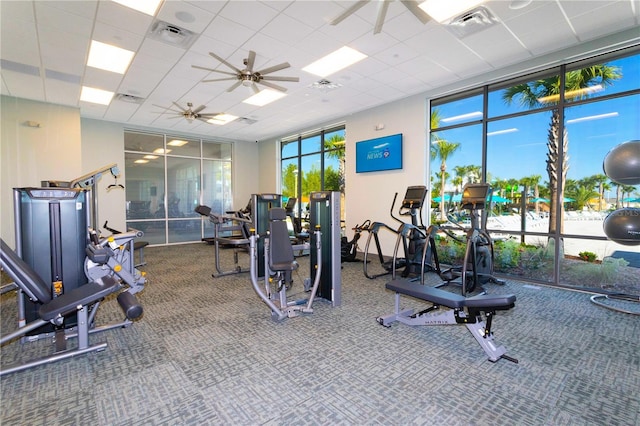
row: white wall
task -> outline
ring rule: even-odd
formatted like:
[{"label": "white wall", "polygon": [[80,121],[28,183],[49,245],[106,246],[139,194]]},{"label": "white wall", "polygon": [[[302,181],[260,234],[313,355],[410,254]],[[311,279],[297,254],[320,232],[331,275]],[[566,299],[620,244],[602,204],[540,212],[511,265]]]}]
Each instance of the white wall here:
[{"label": "white wall", "polygon": [[233,159],[233,209],[241,209],[245,207],[252,194],[257,193],[259,185],[259,182],[263,180],[261,176],[261,168],[266,165],[259,162],[259,148],[258,144],[251,142],[238,142],[234,144]]},{"label": "white wall", "polygon": [[[362,224],[366,219],[385,223],[396,229],[400,224],[391,218],[390,211],[395,193],[399,193],[394,212],[397,217],[398,205],[405,193],[408,186],[415,185],[427,185],[429,162],[427,147],[426,110],[426,102],[424,96],[416,96],[350,116],[346,123],[345,224],[348,238],[352,237],[351,229],[357,224]],[[390,135],[403,133],[403,169],[380,172],[355,173],[355,143],[361,141]],[[391,233],[380,232],[380,237],[383,249],[388,246],[391,252],[396,237]],[[384,130],[374,130],[378,125],[384,125]],[[423,219],[427,221],[426,210]]]},{"label": "white wall", "polygon": [[[15,247],[15,239],[13,205],[13,188],[22,187],[40,187],[43,180],[57,180],[68,181],[82,175],[81,161],[82,156],[80,115],[78,109],[11,97],[1,96],[1,108],[0,123],[1,129],[0,170],[0,235],[11,247]],[[39,127],[29,127],[28,121],[39,123]]]},{"label": "white wall", "polygon": [[[120,173],[117,184],[125,185],[124,138],[124,131],[121,124],[91,119],[81,119],[82,151],[82,175],[102,169],[112,164],[116,164]],[[116,181],[110,172],[106,170],[97,181],[98,223],[93,226],[102,227],[105,221],[109,221],[109,227],[124,231],[126,227],[125,194],[125,190],[118,188],[108,189],[108,186],[116,183]]]}]

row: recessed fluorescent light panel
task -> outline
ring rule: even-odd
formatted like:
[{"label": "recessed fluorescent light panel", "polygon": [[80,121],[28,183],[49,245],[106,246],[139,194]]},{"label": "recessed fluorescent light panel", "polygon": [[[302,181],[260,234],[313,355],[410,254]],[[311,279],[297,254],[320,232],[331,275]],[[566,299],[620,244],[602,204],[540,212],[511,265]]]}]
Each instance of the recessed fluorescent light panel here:
[{"label": "recessed fluorescent light panel", "polygon": [[358,62],[366,58],[366,55],[356,50],[346,46],[345,46],[322,58],[303,68],[302,70],[321,77],[326,77],[334,73]]},{"label": "recessed fluorescent light panel", "polygon": [[257,106],[263,106],[281,98],[287,95],[283,92],[270,89],[264,89],[243,101],[242,102]]},{"label": "recessed fluorescent light panel", "polygon": [[449,20],[483,3],[486,0],[426,0],[418,6],[421,9],[439,23],[445,23]]},{"label": "recessed fluorescent light panel", "polygon": [[229,114],[219,114],[207,120],[208,123],[219,125],[224,125],[237,119],[239,117]]},{"label": "recessed fluorescent light panel", "polygon": [[162,0],[113,0],[113,1],[122,5],[146,14],[152,16],[154,16]]},{"label": "recessed fluorescent light panel", "polygon": [[158,154],[166,154],[172,151],[170,149],[166,149],[166,150],[163,148],[158,148],[154,150],[153,153]]},{"label": "recessed fluorescent light panel", "polygon": [[107,44],[92,40],[87,65],[96,68],[121,74],[125,73],[134,56],[134,52]]},{"label": "recessed fluorescent light panel", "polygon": [[175,139],[168,142],[167,145],[172,146],[180,147],[185,145],[189,142],[188,141],[176,139]]},{"label": "recessed fluorescent light panel", "polygon": [[100,89],[83,86],[81,92],[80,100],[82,101],[104,105],[109,105],[114,95],[114,92],[107,91]]}]

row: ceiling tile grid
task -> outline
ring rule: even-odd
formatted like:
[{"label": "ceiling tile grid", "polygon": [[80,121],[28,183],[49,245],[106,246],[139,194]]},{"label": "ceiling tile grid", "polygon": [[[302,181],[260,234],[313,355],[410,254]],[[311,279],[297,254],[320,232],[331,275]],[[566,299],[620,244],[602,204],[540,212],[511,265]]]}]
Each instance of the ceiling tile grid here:
[{"label": "ceiling tile grid", "polygon": [[[448,25],[433,21],[422,24],[401,1],[389,1],[381,32],[373,34],[381,1],[371,0],[335,26],[330,23],[356,1],[310,0],[235,1],[165,0],[153,17],[108,0],[77,0],[73,1],[25,0],[0,2],[0,24],[1,94],[79,108],[82,117],[116,121],[131,126],[148,127],[251,142],[294,133],[379,105],[444,86],[514,64],[624,30],[639,28],[640,10],[637,0],[536,0],[519,9],[510,0],[489,0],[484,5],[497,22],[462,37]],[[211,51],[241,71],[250,51],[256,52],[253,72],[286,62],[291,66],[268,74],[274,77],[297,77],[299,81],[273,81],[286,89],[286,97],[260,108],[243,102],[254,90],[240,85],[230,92],[235,76],[192,67],[195,65],[236,75],[234,70],[210,55]],[[136,52],[125,75],[86,67],[91,39],[108,43]],[[331,75],[321,77],[302,71],[303,67],[345,45],[367,54],[367,59]],[[165,113],[165,108],[176,108],[172,102],[206,106],[206,112],[226,112],[241,118],[222,127]],[[108,90],[116,94],[108,107],[78,100],[82,84]],[[341,85],[335,89],[310,87],[321,79]],[[180,34],[158,31],[160,20],[176,27]],[[186,40],[186,45],[170,44],[175,40]],[[226,78],[230,80],[207,82],[201,80]]]}]

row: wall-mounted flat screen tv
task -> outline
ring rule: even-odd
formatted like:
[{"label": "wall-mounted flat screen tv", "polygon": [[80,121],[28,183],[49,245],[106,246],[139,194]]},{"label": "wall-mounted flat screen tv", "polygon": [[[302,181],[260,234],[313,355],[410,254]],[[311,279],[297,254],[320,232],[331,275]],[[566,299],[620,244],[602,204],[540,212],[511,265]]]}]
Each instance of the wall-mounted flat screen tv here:
[{"label": "wall-mounted flat screen tv", "polygon": [[402,134],[397,134],[379,138],[357,142],[356,145],[356,173],[403,169]]}]

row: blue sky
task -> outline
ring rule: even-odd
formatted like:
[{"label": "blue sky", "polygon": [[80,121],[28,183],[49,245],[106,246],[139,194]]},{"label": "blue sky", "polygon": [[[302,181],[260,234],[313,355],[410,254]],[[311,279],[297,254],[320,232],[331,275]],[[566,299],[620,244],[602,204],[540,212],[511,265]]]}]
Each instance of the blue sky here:
[{"label": "blue sky", "polygon": [[[602,162],[609,150],[623,142],[640,138],[640,95],[634,95],[569,108],[565,109],[565,120],[569,143],[569,179],[577,179],[603,173]],[[503,179],[519,178],[536,174],[542,176],[542,182],[548,180],[546,169],[547,142],[551,113],[547,111],[510,119],[490,122],[488,128],[487,166],[491,177]],[[460,165],[480,165],[481,151],[481,125],[473,125],[438,133],[440,137],[452,142],[460,142],[461,146],[447,161],[449,174],[453,176],[453,167]],[[640,55],[608,63],[620,67],[623,77],[601,91],[591,96],[596,97],[640,88]],[[468,122],[482,118],[476,114],[482,111],[482,99],[480,95],[438,107],[443,118],[469,114]],[[506,105],[498,91],[489,95],[489,114],[494,117],[516,112],[529,110],[516,104]]]}]

